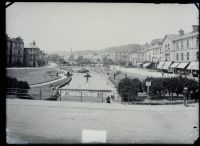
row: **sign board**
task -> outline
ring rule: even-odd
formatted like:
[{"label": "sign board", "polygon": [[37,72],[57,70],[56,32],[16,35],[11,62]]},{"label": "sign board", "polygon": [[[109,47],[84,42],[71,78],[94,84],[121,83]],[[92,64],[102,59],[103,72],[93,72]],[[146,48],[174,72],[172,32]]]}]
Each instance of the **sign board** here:
[{"label": "sign board", "polygon": [[147,81],[146,84],[146,86],[151,86],[151,82]]}]

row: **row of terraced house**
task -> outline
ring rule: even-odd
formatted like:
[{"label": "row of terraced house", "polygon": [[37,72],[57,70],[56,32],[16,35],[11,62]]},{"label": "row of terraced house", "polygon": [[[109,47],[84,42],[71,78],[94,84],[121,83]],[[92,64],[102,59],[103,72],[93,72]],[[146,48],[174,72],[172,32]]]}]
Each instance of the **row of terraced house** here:
[{"label": "row of terraced house", "polygon": [[178,34],[167,34],[161,39],[156,39],[152,40],[150,44],[148,42],[144,45],[143,45],[141,50],[135,53],[130,54],[129,61],[130,63],[131,61],[132,66],[143,68],[157,69],[166,72],[177,73],[181,73],[193,75],[199,75],[199,26],[197,25],[193,25],[192,27],[192,31],[188,33],[185,33],[184,30],[180,29]]},{"label": "row of terraced house", "polygon": [[32,41],[34,42],[27,44],[29,45],[24,46],[24,42],[22,38],[20,37],[15,38],[11,38],[7,36],[6,35],[7,39],[7,66],[10,67],[20,67],[24,66],[29,67],[37,67],[46,65],[48,62],[48,55],[37,46],[35,41]]}]

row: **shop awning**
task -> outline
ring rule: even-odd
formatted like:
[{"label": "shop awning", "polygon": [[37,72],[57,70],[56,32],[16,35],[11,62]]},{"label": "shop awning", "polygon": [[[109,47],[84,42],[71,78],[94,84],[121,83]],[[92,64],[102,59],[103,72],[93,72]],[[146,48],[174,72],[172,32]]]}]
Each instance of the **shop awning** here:
[{"label": "shop awning", "polygon": [[157,67],[157,69],[162,69],[162,67],[165,63],[164,62],[160,62]]},{"label": "shop awning", "polygon": [[146,63],[142,65],[144,66],[142,67],[147,67],[152,63]]},{"label": "shop awning", "polygon": [[162,68],[163,69],[168,70],[168,69],[172,63],[173,62],[165,62],[165,63]]},{"label": "shop awning", "polygon": [[187,63],[181,63],[175,68],[179,68],[183,69],[189,64]]},{"label": "shop awning", "polygon": [[142,63],[137,63],[137,66],[140,67],[142,66]]},{"label": "shop awning", "polygon": [[178,63],[174,63],[169,67],[171,68],[175,68],[180,64]]},{"label": "shop awning", "polygon": [[188,65],[187,69],[198,70],[199,70],[199,62],[192,62]]}]

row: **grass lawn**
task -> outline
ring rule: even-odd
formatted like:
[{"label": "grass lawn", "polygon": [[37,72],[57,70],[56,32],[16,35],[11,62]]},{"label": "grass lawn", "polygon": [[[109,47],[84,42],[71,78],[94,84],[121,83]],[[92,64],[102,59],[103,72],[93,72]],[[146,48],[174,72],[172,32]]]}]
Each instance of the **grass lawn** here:
[{"label": "grass lawn", "polygon": [[40,92],[41,94],[41,98],[42,100],[46,99],[50,99],[48,98],[52,97],[53,93],[53,90],[50,88],[53,86],[57,86],[69,81],[70,80],[70,76],[69,78],[66,78],[60,81],[57,81],[57,82],[46,85],[41,86],[37,87],[32,87],[29,91],[29,95],[34,99],[40,99]]},{"label": "grass lawn", "polygon": [[59,69],[53,68],[38,68],[32,69],[28,68],[30,69],[7,69],[7,76],[14,77],[18,79],[19,80],[23,81],[27,81],[29,84],[30,85],[41,83],[47,82],[53,80],[60,78],[60,76],[57,76],[57,72],[59,75],[59,73],[63,73],[64,72]]}]

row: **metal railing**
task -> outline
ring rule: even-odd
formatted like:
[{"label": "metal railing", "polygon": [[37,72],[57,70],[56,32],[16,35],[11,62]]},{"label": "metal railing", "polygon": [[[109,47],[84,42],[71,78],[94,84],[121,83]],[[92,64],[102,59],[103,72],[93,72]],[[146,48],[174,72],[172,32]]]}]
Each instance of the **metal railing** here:
[{"label": "metal railing", "polygon": [[[38,100],[46,100],[63,101],[84,102],[106,103],[110,100],[112,102],[120,103],[125,104],[123,103],[130,104],[142,104],[140,103],[148,104],[157,103],[161,101],[163,101],[169,103],[173,101],[179,103],[183,103],[183,96],[181,95],[177,96],[173,96],[172,100],[170,95],[167,95],[159,97],[150,97],[148,94],[144,93],[138,93],[138,95],[131,93],[124,93],[119,95],[117,94],[114,95],[111,90],[93,90],[73,89],[59,89],[55,90],[47,89],[29,89],[11,88],[7,88],[6,98],[11,98],[31,99]],[[189,102],[193,102],[195,100],[193,99],[189,99]]]},{"label": "metal railing", "polygon": [[106,101],[107,96],[108,96],[113,92],[110,90],[97,90],[81,89],[58,89],[57,93],[58,92],[59,92],[58,94],[60,95],[58,100],[63,101],[69,101],[86,102],[92,102],[101,103],[105,103]]}]

